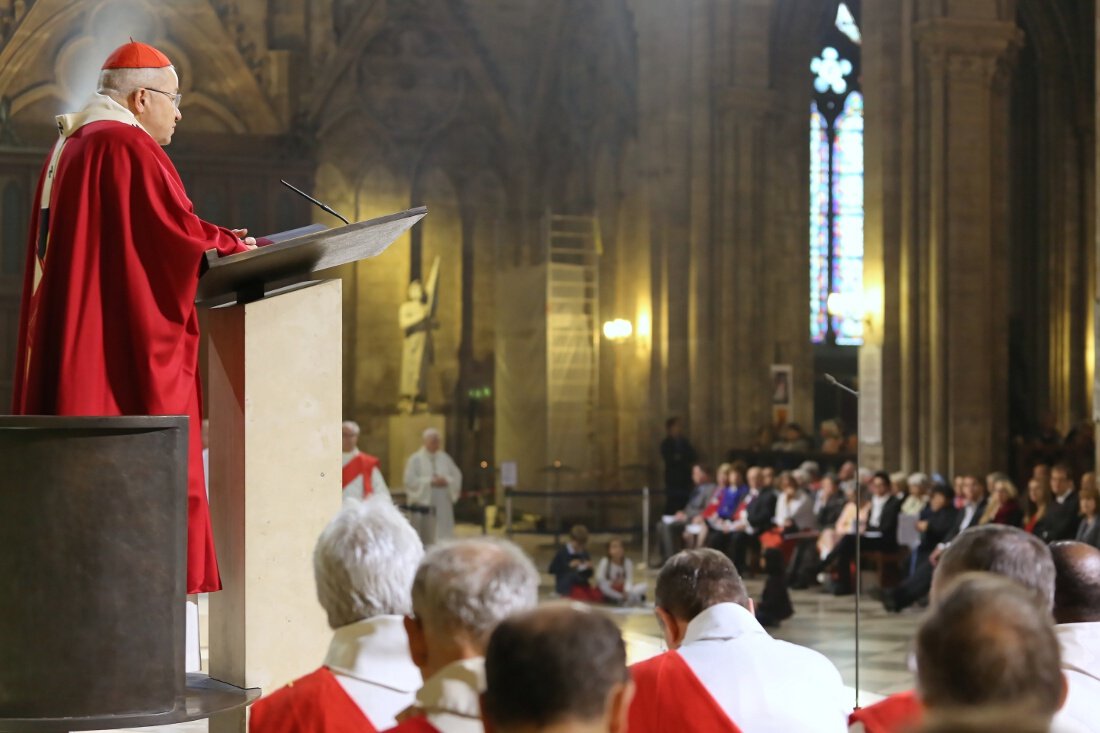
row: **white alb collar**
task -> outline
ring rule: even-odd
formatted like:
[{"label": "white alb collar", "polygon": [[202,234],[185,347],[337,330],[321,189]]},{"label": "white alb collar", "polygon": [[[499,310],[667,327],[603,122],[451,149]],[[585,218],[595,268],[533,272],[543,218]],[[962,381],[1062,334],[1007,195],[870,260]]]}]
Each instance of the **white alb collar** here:
[{"label": "white alb collar", "polygon": [[720,603],[705,610],[689,622],[681,646],[694,642],[715,640],[720,641],[736,639],[744,636],[757,634],[767,636],[766,632],[752,613],[737,603]]},{"label": "white alb collar", "polygon": [[415,708],[428,715],[444,713],[475,719],[480,719],[480,695],[486,690],[484,659],[479,657],[454,662],[444,667],[426,681],[416,696]]},{"label": "white alb collar", "polygon": [[404,628],[403,617],[395,615],[385,615],[367,619],[336,629],[323,665],[336,673],[404,693],[412,693],[421,686],[421,674],[410,658],[407,635]]}]

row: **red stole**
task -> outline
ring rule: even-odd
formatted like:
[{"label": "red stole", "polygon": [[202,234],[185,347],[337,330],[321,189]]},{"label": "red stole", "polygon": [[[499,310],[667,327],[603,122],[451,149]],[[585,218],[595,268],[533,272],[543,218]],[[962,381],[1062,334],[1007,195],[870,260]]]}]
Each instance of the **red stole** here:
[{"label": "red stole", "polygon": [[914,690],[892,695],[872,705],[855,711],[850,715],[849,724],[861,723],[866,733],[902,733],[915,729],[922,722],[924,709]]},{"label": "red stole", "polygon": [[406,719],[393,728],[390,729],[384,733],[439,733],[438,729],[433,726],[424,715],[416,715]]},{"label": "red stole", "polygon": [[363,477],[363,499],[372,495],[373,489],[371,481],[373,470],[380,465],[380,460],[373,456],[359,452],[343,467],[342,480],[345,487],[359,476]]},{"label": "red stole", "polygon": [[314,672],[293,682],[271,694],[260,699],[252,706],[249,723],[249,733],[378,733],[361,709],[342,687],[328,668],[322,667]]},{"label": "red stole", "polygon": [[742,733],[738,727],[718,704],[680,655],[673,650],[631,666],[631,673],[636,686],[636,691],[629,713],[628,730],[632,733],[667,733],[672,730],[681,733]]},{"label": "red stole", "polygon": [[202,462],[198,314],[194,303],[202,259],[209,249],[228,255],[246,248],[230,231],[213,226],[196,216],[176,170],[164,151],[143,129],[115,121],[95,121],[81,127],[69,137],[58,161],[52,188],[48,243],[43,232],[40,210],[45,169],[36,194],[29,233],[14,379],[13,414],[82,416],[185,415],[190,417],[188,491],[187,593],[214,591],[221,588],[210,525]]}]

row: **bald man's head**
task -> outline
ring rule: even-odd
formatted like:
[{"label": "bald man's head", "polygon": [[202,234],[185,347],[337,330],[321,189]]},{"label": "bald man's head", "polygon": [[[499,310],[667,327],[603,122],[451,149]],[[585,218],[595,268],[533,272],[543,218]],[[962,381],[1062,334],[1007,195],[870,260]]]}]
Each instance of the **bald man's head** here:
[{"label": "bald man's head", "polygon": [[1056,623],[1076,623],[1100,621],[1100,550],[1085,543],[1073,541],[1054,542],[1050,547],[1056,569],[1054,611]]}]

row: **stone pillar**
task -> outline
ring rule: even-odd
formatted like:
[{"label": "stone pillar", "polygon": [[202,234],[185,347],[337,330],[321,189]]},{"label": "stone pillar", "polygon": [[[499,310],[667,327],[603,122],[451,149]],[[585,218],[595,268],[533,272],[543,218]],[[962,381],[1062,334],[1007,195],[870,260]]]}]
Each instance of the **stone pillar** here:
[{"label": "stone pillar", "polygon": [[1009,151],[1004,131],[1008,97],[1006,68],[1014,50],[1022,41],[1022,32],[1011,22],[943,17],[919,22],[913,29],[921,65],[918,71],[917,167],[919,171],[918,242],[923,258],[920,281],[922,318],[928,323],[920,341],[921,466],[945,472],[984,472],[1006,462],[1008,323],[1005,295],[1008,285],[1004,229],[999,223],[1006,198],[1005,178],[996,174]]},{"label": "stone pillar", "polygon": [[877,441],[861,443],[862,464],[874,468],[917,470],[917,456],[904,448],[912,432],[910,417],[915,414],[906,384],[913,362],[902,356],[914,330],[909,254],[912,244],[911,229],[904,226],[906,206],[913,189],[910,175],[912,142],[910,111],[912,107],[912,68],[904,51],[905,19],[902,4],[892,0],[864,0],[862,7],[862,85],[866,101],[864,158],[865,172],[864,288],[867,308],[863,344],[880,348],[879,375],[861,374],[861,385],[870,384],[877,375],[881,398]]},{"label": "stone pillar", "polygon": [[[717,331],[712,358],[721,370],[715,404],[719,411],[716,427],[729,446],[747,447],[757,427],[770,421],[770,366],[774,351],[772,340],[778,337],[774,324],[777,303],[784,302],[788,310],[796,302],[782,294],[793,288],[773,288],[770,277],[778,270],[788,274],[793,271],[765,245],[769,194],[765,183],[771,152],[769,125],[776,101],[773,91],[749,85],[726,89],[719,106],[720,128],[717,137],[717,156],[720,162],[715,195],[724,205],[717,207],[716,243],[712,262],[706,263],[716,273],[715,308]],[[795,374],[795,380],[812,381],[812,373]],[[804,318],[802,336],[808,339]]]}]

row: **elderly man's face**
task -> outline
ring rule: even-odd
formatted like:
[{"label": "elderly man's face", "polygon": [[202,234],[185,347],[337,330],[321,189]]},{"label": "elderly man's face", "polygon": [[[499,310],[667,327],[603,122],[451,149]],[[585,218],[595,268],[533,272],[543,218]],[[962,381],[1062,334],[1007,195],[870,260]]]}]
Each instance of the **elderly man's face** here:
[{"label": "elderly man's face", "polygon": [[764,485],[763,478],[763,471],[758,467],[749,467],[747,474],[747,482],[750,487],[754,489],[759,489]]},{"label": "elderly man's face", "polygon": [[437,452],[441,446],[441,440],[439,434],[432,433],[424,438],[424,445],[427,450],[432,453]]},{"label": "elderly man's face", "polygon": [[142,127],[162,146],[167,146],[171,141],[177,122],[183,118],[173,101],[179,90],[178,78],[173,70],[166,68],[155,71],[155,86],[150,86],[131,95],[132,110]]},{"label": "elderly man's face", "polygon": [[359,435],[357,431],[344,427],[342,430],[342,446],[344,452],[350,452],[356,448]]}]

